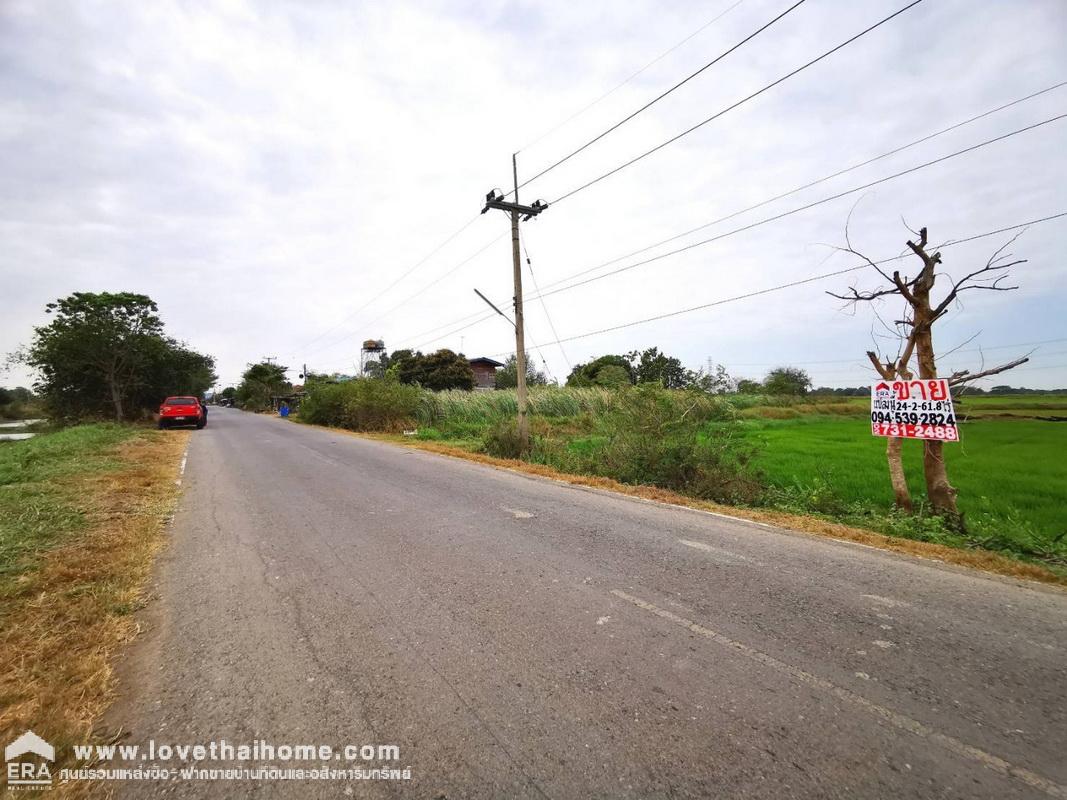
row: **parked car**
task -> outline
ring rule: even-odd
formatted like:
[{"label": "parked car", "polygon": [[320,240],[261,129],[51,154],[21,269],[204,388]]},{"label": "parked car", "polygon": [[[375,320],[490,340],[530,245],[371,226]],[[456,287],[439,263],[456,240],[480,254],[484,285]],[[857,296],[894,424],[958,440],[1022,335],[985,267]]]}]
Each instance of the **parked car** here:
[{"label": "parked car", "polygon": [[160,407],[158,427],[162,429],[180,426],[194,426],[198,429],[205,428],[207,421],[207,408],[199,398],[192,396],[176,396],[166,398]]}]

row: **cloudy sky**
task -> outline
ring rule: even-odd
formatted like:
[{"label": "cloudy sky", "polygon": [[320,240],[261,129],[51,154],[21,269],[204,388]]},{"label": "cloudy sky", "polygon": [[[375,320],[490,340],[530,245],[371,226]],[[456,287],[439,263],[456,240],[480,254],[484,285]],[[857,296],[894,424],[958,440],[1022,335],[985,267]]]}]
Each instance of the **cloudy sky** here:
[{"label": "cloudy sky", "polygon": [[[502,212],[478,213],[490,187],[510,189],[512,152],[518,152],[519,180],[532,176],[615,123],[788,8],[791,0],[511,0],[416,2],[70,2],[0,0],[0,350],[26,343],[47,302],[74,291],[131,290],[155,298],[170,333],[217,357],[222,384],[235,383],[247,363],[272,355],[291,367],[352,373],[362,339],[498,357],[514,348],[511,327],[477,300],[474,287],[505,305],[512,294],[509,224]],[[533,272],[524,272],[526,288],[563,287],[821,200],[1067,112],[1067,86],[1048,91],[882,159],[632,257],[618,259],[1067,80],[1067,5],[1060,0],[926,0],[851,45],[621,172],[553,205],[523,230]],[[870,381],[863,357],[877,323],[871,308],[847,309],[824,292],[876,285],[874,274],[854,273],[591,336],[581,335],[848,267],[856,260],[836,251],[852,208],[851,243],[874,259],[900,255],[911,227],[927,226],[936,244],[1067,212],[1067,120],[1060,120],[811,208],[527,303],[530,350],[558,378],[589,357],[656,345],[695,368],[712,358],[740,377],[758,377],[777,363],[805,366],[819,385],[857,385]],[[521,190],[520,200],[555,199],[749,95],[905,5],[907,0],[808,0],[760,35],[625,125]],[[1028,261],[1013,270],[1018,292],[969,292],[936,333],[945,370],[991,364],[1033,350],[1033,360],[1007,380],[1035,387],[1067,387],[1067,216],[1029,227],[1010,250]],[[1013,234],[1003,233],[943,249],[945,280],[979,265]],[[30,377],[14,368],[0,383],[27,383]],[[898,318],[900,309],[889,303],[876,309],[886,319]]]}]

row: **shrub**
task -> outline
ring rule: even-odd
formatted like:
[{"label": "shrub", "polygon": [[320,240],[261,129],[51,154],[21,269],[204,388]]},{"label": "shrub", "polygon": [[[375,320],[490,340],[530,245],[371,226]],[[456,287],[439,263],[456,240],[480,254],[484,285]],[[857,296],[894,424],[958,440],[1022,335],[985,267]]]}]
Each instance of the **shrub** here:
[{"label": "shrub", "polygon": [[517,421],[509,419],[502,419],[492,425],[486,433],[483,439],[483,450],[490,455],[501,458],[516,459],[522,458],[524,454],[519,435]]},{"label": "shrub", "polygon": [[29,406],[19,401],[13,401],[0,407],[0,419],[13,420],[21,420],[33,416],[37,413],[35,409],[31,411]]},{"label": "shrub", "polygon": [[299,414],[302,420],[310,423],[336,426],[358,431],[373,431],[394,432],[414,426],[424,391],[417,387],[381,379],[362,378],[338,384],[315,384],[302,403]]},{"label": "shrub", "polygon": [[809,482],[798,480],[789,485],[769,487],[760,499],[761,504],[798,513],[814,512],[829,515],[840,515],[846,512],[846,504],[834,488],[831,480],[824,476],[816,476]]},{"label": "shrub", "polygon": [[[594,435],[574,442],[567,448],[552,447],[550,442],[535,440],[531,458],[560,468],[608,477],[625,483],[653,485],[698,497],[726,502],[751,501],[760,495],[761,485],[751,465],[753,446],[742,439],[734,408],[725,400],[697,392],[668,390],[650,383],[615,393],[615,404],[612,409],[596,417]],[[505,446],[507,439],[494,440],[494,446]]]}]

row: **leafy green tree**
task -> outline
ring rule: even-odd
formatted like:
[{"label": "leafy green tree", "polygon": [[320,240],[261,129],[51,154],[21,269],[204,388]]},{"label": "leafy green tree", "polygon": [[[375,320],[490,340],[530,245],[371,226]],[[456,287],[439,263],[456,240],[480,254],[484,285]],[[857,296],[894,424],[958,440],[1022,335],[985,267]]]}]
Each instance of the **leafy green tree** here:
[{"label": "leafy green tree", "polygon": [[835,388],[829,387],[817,387],[810,392],[815,395],[834,396],[859,397],[869,396],[871,389],[867,386],[862,387],[839,387]]},{"label": "leafy green tree", "polygon": [[[723,380],[728,384],[730,379],[720,367],[721,374],[708,376],[685,368],[679,359],[660,352],[656,346],[640,351],[632,351],[625,355],[605,355],[585,364],[578,364],[572,370],[567,380],[567,386],[617,386],[629,384],[658,384],[668,389],[700,388],[706,391],[719,390],[717,380]],[[626,380],[622,382],[620,370],[626,374]]]},{"label": "leafy green tree", "polygon": [[[503,367],[498,368],[495,378],[495,388],[500,389],[508,389],[517,387],[517,376],[518,372],[516,355],[512,354],[507,358]],[[526,382],[528,386],[542,386],[548,384],[548,379],[544,372],[538,371],[532,363],[528,352],[526,358]]]},{"label": "leafy green tree", "polygon": [[236,391],[236,400],[241,407],[251,410],[263,410],[269,408],[272,396],[289,394],[293,387],[286,377],[288,367],[264,362],[252,365],[242,374],[242,380]]},{"label": "leafy green tree", "polygon": [[393,352],[385,358],[386,362],[384,376],[402,382],[411,382],[403,380],[402,374],[409,375],[413,374],[414,364],[416,357],[415,351],[408,349],[402,349]]},{"label": "leafy green tree", "polygon": [[474,375],[467,358],[448,349],[442,349],[433,353],[427,354],[405,350],[396,351],[390,356],[386,376],[407,384],[418,384],[425,388],[437,391],[449,389],[472,390],[475,384]]},{"label": "leafy green tree", "polygon": [[714,365],[709,362],[708,370],[699,370],[692,374],[692,387],[710,394],[726,394],[735,388],[735,381],[729,374],[723,364]]},{"label": "leafy green tree", "polygon": [[764,389],[763,385],[761,382],[749,379],[739,379],[736,384],[736,391],[740,394],[761,394]]},{"label": "leafy green tree", "polygon": [[323,384],[334,384],[343,383],[354,379],[354,376],[352,376],[338,372],[330,373],[315,373],[310,371],[303,377],[303,385],[306,390],[310,390],[311,386]]},{"label": "leafy green tree", "polygon": [[810,377],[805,370],[794,367],[783,366],[771,370],[764,379],[763,388],[770,395],[792,395],[797,396],[807,394],[812,385]]},{"label": "leafy green tree", "polygon": [[633,384],[635,380],[631,363],[627,356],[617,355],[605,355],[585,364],[578,364],[573,367],[565,385],[572,386],[619,385],[618,379],[619,374],[617,370],[611,371],[606,379],[607,383],[598,380],[598,375],[603,368],[610,367],[619,367],[626,373],[626,383]]},{"label": "leafy green tree", "polygon": [[237,392],[236,387],[230,386],[223,389],[221,393],[221,398],[228,400],[232,400],[236,398]]},{"label": "leafy green tree", "polygon": [[192,351],[165,335],[157,306],[148,296],[132,293],[76,293],[46,305],[46,312],[55,316],[50,324],[35,328],[33,341],[20,358],[41,376],[36,387],[50,415],[62,419],[107,415],[121,421],[159,403],[172,389],[200,395],[214,382],[214,359]]},{"label": "leafy green tree", "polygon": [[611,388],[621,388],[632,384],[632,374],[625,368],[616,364],[606,364],[599,369],[593,379],[593,385]]},{"label": "leafy green tree", "polygon": [[37,401],[32,392],[24,387],[17,387],[12,389],[0,388],[0,418],[17,420],[40,416],[42,412]]},{"label": "leafy green tree", "polygon": [[467,358],[448,349],[442,349],[417,359],[418,369],[418,379],[415,381],[425,388],[437,391],[451,389],[472,390],[475,385],[475,378]]},{"label": "leafy green tree", "polygon": [[388,367],[388,361],[384,354],[379,360],[372,360],[367,362],[364,368],[363,375],[370,378],[385,378]]},{"label": "leafy green tree", "polygon": [[199,353],[170,338],[160,338],[148,344],[146,351],[145,381],[134,394],[134,400],[139,408],[155,408],[169,395],[193,395],[202,398],[217,379],[212,358]]},{"label": "leafy green tree", "polygon": [[629,354],[629,358],[636,383],[658,383],[667,388],[673,389],[691,387],[695,380],[695,374],[684,367],[679,359],[660,353],[657,347],[651,347],[640,353],[635,351]]}]

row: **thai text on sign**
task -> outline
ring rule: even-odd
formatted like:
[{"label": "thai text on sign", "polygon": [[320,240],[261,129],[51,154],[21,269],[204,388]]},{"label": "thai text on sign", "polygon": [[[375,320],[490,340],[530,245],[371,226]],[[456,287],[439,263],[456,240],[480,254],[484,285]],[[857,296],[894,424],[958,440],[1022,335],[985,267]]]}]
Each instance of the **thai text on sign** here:
[{"label": "thai text on sign", "polygon": [[881,381],[871,386],[871,420],[872,434],[878,436],[947,441],[959,441],[959,434],[948,379],[928,379],[924,380],[907,380]]}]

